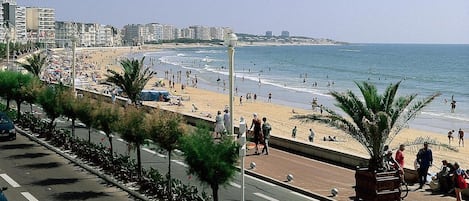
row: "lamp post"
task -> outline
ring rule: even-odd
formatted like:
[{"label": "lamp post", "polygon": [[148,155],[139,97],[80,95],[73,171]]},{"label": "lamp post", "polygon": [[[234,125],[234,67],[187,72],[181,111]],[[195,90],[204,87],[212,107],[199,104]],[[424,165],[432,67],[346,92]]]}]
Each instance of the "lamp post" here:
[{"label": "lamp post", "polygon": [[9,65],[10,61],[9,63],[10,57],[10,40],[11,38],[10,33],[10,29],[8,25],[5,36],[6,41],[7,45],[6,43],[6,49],[7,65],[7,69],[11,68],[10,67]]},{"label": "lamp post", "polygon": [[[233,94],[234,88],[234,59],[235,47],[238,39],[235,33],[227,33],[225,36],[224,41],[224,45],[228,47],[229,67],[229,104],[230,122],[228,132],[229,130],[229,134],[235,137],[234,132],[233,120],[234,118],[233,100],[234,98]],[[242,193],[241,197],[241,201],[244,201],[245,196],[244,193],[244,154],[241,148],[240,153],[240,154],[242,158],[242,162],[241,179],[242,180],[241,185],[241,189]],[[240,135],[241,133],[241,128],[240,130]]]},{"label": "lamp post", "polygon": [[233,102],[234,96],[233,98],[234,84],[234,56],[235,48],[237,41],[237,36],[233,33],[228,33],[227,35],[226,33],[224,40],[224,45],[228,47],[229,67],[229,105],[230,121],[230,125],[229,123],[230,128],[226,130],[228,130],[229,134],[234,136],[233,117],[234,117],[233,110]]},{"label": "lamp post", "polygon": [[[75,81],[76,73],[75,69],[76,69],[75,65],[76,55],[76,41],[77,43],[76,29],[75,29],[73,35],[71,36],[72,48],[72,87],[73,93],[75,96],[77,95],[75,85]],[[75,28],[77,27],[73,27]]]}]

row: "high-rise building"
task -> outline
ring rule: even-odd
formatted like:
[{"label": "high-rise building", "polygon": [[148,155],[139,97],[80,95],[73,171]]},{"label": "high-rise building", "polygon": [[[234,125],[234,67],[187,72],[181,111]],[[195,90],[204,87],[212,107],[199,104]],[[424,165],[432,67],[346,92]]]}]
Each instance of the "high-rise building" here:
[{"label": "high-rise building", "polygon": [[224,40],[224,29],[221,27],[211,27],[210,30],[210,39],[213,40]]},{"label": "high-rise building", "polygon": [[281,34],[281,36],[279,37],[286,38],[290,37],[290,33],[287,31],[282,31]]},{"label": "high-rise building", "polygon": [[269,38],[273,37],[273,35],[272,31],[266,31],[265,36]]},{"label": "high-rise building", "polygon": [[136,40],[137,42],[139,38],[139,27],[143,25],[137,24],[129,24],[124,26],[123,34],[124,36],[123,41],[124,39],[124,44],[131,45],[132,45],[136,44]]},{"label": "high-rise building", "polygon": [[163,25],[163,40],[173,40],[175,39],[174,34],[174,28],[176,28],[172,25]]},{"label": "high-rise building", "polygon": [[24,44],[28,42],[26,24],[26,7],[18,6],[16,7],[15,18],[15,27],[16,33],[15,38],[17,42]]},{"label": "high-rise building", "polygon": [[55,45],[55,9],[51,8],[26,7],[26,29],[28,34],[28,38],[33,41],[35,41],[46,46],[50,46],[51,47]]}]

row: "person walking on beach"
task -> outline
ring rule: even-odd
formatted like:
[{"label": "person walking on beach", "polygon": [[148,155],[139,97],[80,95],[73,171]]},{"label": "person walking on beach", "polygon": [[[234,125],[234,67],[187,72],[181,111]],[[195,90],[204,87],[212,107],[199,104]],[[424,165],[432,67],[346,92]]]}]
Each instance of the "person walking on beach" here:
[{"label": "person walking on beach", "polygon": [[295,125],[292,131],[292,137],[295,138],[296,138],[297,129],[297,125],[296,127]]},{"label": "person walking on beach", "polygon": [[231,133],[230,134],[231,130],[230,124],[231,126],[230,118],[230,114],[228,109],[226,108],[224,111],[224,115],[223,117],[225,129],[227,130],[230,135]]},{"label": "person walking on beach", "polygon": [[310,135],[308,136],[309,142],[314,142],[315,133],[311,127],[309,130],[310,131]]},{"label": "person walking on beach", "polygon": [[215,129],[216,135],[217,138],[220,134],[220,138],[221,136],[225,131],[225,127],[224,125],[223,116],[221,115],[221,111],[218,111],[217,114],[216,119],[215,117],[216,123]]},{"label": "person walking on beach", "polygon": [[466,172],[466,171],[461,168],[460,167],[459,163],[455,162],[454,164],[454,168],[455,170],[453,176],[453,180],[455,183],[455,191],[456,199],[457,201],[461,201],[461,191],[462,189],[466,189],[468,186],[468,185],[465,180],[467,178],[469,178],[469,176]]},{"label": "person walking on beach", "polygon": [[268,155],[269,153],[268,146],[269,148],[269,141],[271,129],[271,126],[267,121],[266,117],[262,117],[264,118],[262,119],[264,123],[262,124],[262,128],[264,143],[264,147],[261,152],[263,154],[265,150],[265,155]]},{"label": "person walking on beach", "polygon": [[458,132],[459,136],[459,146],[461,146],[461,142],[463,147],[464,147],[464,131],[460,128]]},{"label": "person walking on beach", "polygon": [[451,144],[451,142],[453,139],[453,134],[455,131],[454,130],[450,130],[449,132],[448,130],[448,136],[449,144]]},{"label": "person walking on beach", "polygon": [[243,98],[243,96],[240,96],[239,103],[240,101],[240,106],[242,106]]},{"label": "person walking on beach", "polygon": [[251,131],[254,127],[254,142],[256,146],[256,150],[255,154],[258,155],[260,154],[258,150],[258,146],[260,142],[262,136],[261,135],[261,120],[258,118],[257,113],[254,113],[252,123],[250,129]]},{"label": "person walking on beach", "polygon": [[430,148],[428,146],[428,142],[424,142],[424,147],[418,151],[417,156],[417,162],[419,165],[418,173],[419,177],[419,181],[420,185],[418,189],[422,189],[424,184],[427,182],[427,178],[428,172],[429,167],[432,166],[433,160],[432,152]]},{"label": "person walking on beach", "polygon": [[272,97],[272,93],[269,93],[268,96],[268,102],[271,102]]}]

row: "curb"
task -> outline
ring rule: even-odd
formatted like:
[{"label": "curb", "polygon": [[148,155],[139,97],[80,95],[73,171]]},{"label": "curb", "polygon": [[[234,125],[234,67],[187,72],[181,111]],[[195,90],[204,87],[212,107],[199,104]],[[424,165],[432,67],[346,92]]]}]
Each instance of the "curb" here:
[{"label": "curb", "polygon": [[129,189],[129,188],[122,184],[118,183],[115,179],[100,172],[72,157],[55,147],[36,137],[28,133],[20,128],[16,126],[15,127],[17,132],[27,137],[31,140],[41,145],[58,154],[77,165],[91,173],[99,177],[109,183],[119,188],[128,193],[135,198],[139,200],[146,201],[150,201],[148,198],[137,192]]},{"label": "curb", "polygon": [[[150,201],[148,198],[139,193],[135,191],[131,190],[122,184],[118,183],[115,179],[100,172],[87,165],[76,159],[70,156],[59,149],[32,135],[27,132],[16,126],[15,126],[17,131],[24,136],[28,137],[29,139],[38,143],[52,151],[58,154],[77,165],[91,173],[101,178],[107,182],[123,190],[128,193],[135,198],[144,201]],[[268,176],[262,175],[250,170],[245,170],[245,174],[277,185],[290,190],[321,201],[337,201],[333,199],[313,192],[312,192],[302,188],[294,186],[288,183],[277,180]],[[241,171],[241,167],[237,166],[237,170]]]},{"label": "curb", "polygon": [[[245,169],[245,174],[272,183],[282,187],[290,190],[321,201],[337,201],[333,199],[332,198],[321,195],[307,190],[299,187],[294,186],[286,182],[283,182],[267,176],[259,174],[253,171]],[[237,168],[240,169],[240,167]]]}]

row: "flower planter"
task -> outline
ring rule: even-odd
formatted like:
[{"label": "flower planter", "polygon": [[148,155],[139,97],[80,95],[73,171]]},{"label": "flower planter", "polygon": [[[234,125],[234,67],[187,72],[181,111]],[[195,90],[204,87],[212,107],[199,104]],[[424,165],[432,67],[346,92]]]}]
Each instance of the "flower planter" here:
[{"label": "flower planter", "polygon": [[355,201],[356,200],[376,201],[381,200],[392,201],[396,200],[396,201],[400,200],[400,193],[398,189],[400,184],[400,179],[397,171],[379,172],[374,172],[370,171],[366,168],[358,168],[355,175],[356,183],[355,189],[356,193]]}]

